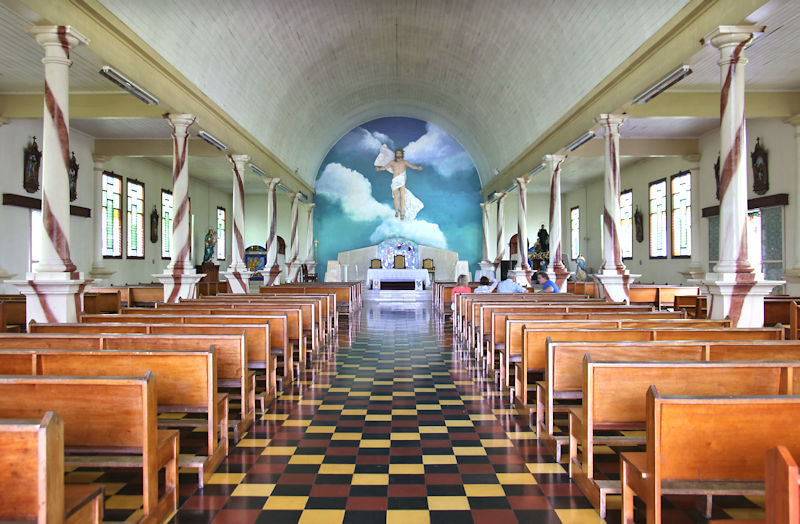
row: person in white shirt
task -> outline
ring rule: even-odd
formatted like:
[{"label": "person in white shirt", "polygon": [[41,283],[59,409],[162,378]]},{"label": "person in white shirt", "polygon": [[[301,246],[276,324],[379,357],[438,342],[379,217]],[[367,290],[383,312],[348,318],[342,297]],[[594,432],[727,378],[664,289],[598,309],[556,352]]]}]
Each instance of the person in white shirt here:
[{"label": "person in white shirt", "polygon": [[497,289],[498,293],[526,293],[527,289],[516,282],[512,278],[508,277],[497,285]]},{"label": "person in white shirt", "polygon": [[492,277],[482,276],[479,282],[480,284],[474,291],[474,293],[490,293],[494,291],[498,284],[498,281]]}]

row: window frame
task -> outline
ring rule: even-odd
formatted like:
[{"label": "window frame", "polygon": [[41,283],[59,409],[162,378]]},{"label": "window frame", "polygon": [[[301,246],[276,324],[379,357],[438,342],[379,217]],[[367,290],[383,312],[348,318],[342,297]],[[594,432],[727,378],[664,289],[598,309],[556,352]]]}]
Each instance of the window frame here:
[{"label": "window frame", "polygon": [[[120,191],[120,203],[119,212],[120,212],[118,229],[120,241],[120,248],[119,255],[109,255],[105,254],[105,243],[103,236],[105,234],[106,228],[101,228],[101,249],[103,252],[103,258],[121,260],[125,251],[124,247],[123,228],[123,212],[122,212],[124,200],[123,189],[124,185],[122,176],[117,174],[112,171],[103,171],[101,178],[101,185],[100,189],[101,193],[104,191],[103,184],[104,178],[106,176],[117,179],[119,181]],[[102,210],[106,208],[105,204],[106,200],[101,194],[101,201],[100,218],[101,222],[106,215]]]},{"label": "window frame", "polygon": [[[580,206],[575,206],[570,209],[569,219],[570,225],[570,259],[574,261],[577,260],[580,255]],[[573,252],[573,231],[577,231],[578,236],[577,241],[578,239],[577,246],[578,246],[577,253]],[[577,229],[572,227],[573,218],[572,216],[574,211],[578,210],[577,211],[577,221],[578,225]]]},{"label": "window frame", "polygon": [[[669,186],[667,177],[666,177],[648,183],[648,251],[649,259],[654,260],[664,260],[669,259],[670,247],[670,239],[668,223],[669,211],[670,208],[669,203],[670,197]],[[666,254],[662,256],[653,256],[653,226],[652,221],[653,213],[651,209],[652,198],[651,191],[652,186],[662,183],[665,185],[665,207],[664,212],[665,216],[664,223],[665,245]]]},{"label": "window frame", "polygon": [[[136,260],[141,260],[145,258],[146,254],[145,219],[144,215],[146,196],[146,187],[145,183],[134,178],[127,178],[125,188],[125,210],[125,234],[126,245],[124,250],[127,259]],[[142,190],[142,197],[141,202],[142,206],[141,213],[141,229],[140,233],[141,237],[142,255],[129,255],[130,245],[130,208],[130,198],[128,189],[130,184],[139,185]]]},{"label": "window frame", "polygon": [[[174,199],[172,191],[161,188],[161,198],[159,204],[161,215],[161,221],[160,225],[161,235],[161,242],[160,251],[162,260],[171,260],[172,248],[172,229],[174,222]],[[169,227],[167,233],[169,236],[169,252],[167,256],[164,255],[165,228],[164,219],[164,194],[169,194],[172,199],[172,207],[169,219]]]},{"label": "window frame", "polygon": [[[227,238],[227,229],[228,225],[227,218],[227,212],[225,208],[221,206],[216,206],[217,211],[216,218],[217,223],[216,227],[217,233],[216,258],[217,261],[225,261],[227,258],[227,248],[226,244]],[[221,210],[223,214],[223,221],[222,238],[220,238],[219,219],[219,213]],[[222,253],[222,257],[220,257],[220,246]]]},{"label": "window frame", "polygon": [[634,222],[633,218],[634,212],[633,193],[633,189],[629,188],[624,190],[620,192],[619,196],[620,216],[619,223],[620,237],[622,233],[622,202],[621,204],[622,195],[629,193],[631,194],[631,203],[630,210],[631,208],[630,221],[630,240],[631,252],[630,256],[624,256],[624,253],[622,253],[622,245],[620,244],[621,255],[623,260],[633,260],[634,242]]},{"label": "window frame", "polygon": [[[692,208],[693,204],[692,183],[692,175],[691,170],[684,170],[669,177],[669,208],[668,212],[669,216],[669,230],[670,234],[669,249],[670,258],[675,259],[690,259],[692,247]],[[674,255],[675,242],[674,227],[674,196],[672,184],[673,180],[678,177],[686,176],[687,174],[689,177],[689,255]]]}]

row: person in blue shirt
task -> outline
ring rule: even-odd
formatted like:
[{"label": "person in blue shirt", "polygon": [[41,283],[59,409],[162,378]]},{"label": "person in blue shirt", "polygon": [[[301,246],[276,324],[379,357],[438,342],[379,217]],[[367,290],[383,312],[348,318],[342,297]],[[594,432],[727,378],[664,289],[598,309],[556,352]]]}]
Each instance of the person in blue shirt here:
[{"label": "person in blue shirt", "polygon": [[548,278],[547,274],[539,270],[536,274],[536,278],[538,282],[542,287],[541,292],[550,293],[559,293],[560,291],[556,284]]},{"label": "person in blue shirt", "polygon": [[526,288],[520,285],[515,281],[509,277],[502,281],[497,284],[497,293],[523,293],[527,292]]}]

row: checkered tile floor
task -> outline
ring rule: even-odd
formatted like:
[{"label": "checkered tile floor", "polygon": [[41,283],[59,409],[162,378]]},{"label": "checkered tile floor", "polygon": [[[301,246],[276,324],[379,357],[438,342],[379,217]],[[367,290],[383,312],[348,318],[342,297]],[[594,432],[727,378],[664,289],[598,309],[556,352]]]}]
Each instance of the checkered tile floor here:
[{"label": "checkered tile floor", "polygon": [[[366,304],[357,325],[342,322],[337,355],[307,371],[303,380],[284,393],[236,447],[202,490],[198,489],[194,472],[180,474],[180,508],[171,522],[242,523],[408,524],[425,523],[590,523],[603,521],[545,448],[539,446],[525,416],[518,414],[489,382],[452,353],[450,324],[442,324],[431,312],[428,304]],[[130,520],[140,516],[141,488],[133,474],[75,470],[68,474],[68,481],[106,483],[106,520]],[[714,518],[745,518],[760,514],[763,501],[734,497],[716,499]],[[705,522],[691,497],[677,498],[664,501],[665,522]],[[187,446],[202,446],[204,433],[181,434],[182,453]],[[614,478],[617,457],[600,458],[598,468]],[[619,522],[619,510],[609,510],[608,522]],[[612,509],[619,500],[610,499]]]}]

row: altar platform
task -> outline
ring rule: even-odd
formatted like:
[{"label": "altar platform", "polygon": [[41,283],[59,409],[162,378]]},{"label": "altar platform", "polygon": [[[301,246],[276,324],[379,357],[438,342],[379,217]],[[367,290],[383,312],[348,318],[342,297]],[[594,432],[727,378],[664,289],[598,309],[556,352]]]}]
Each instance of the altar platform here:
[{"label": "altar platform", "polygon": [[[366,281],[367,279],[368,288],[377,290],[396,289],[412,289],[416,290],[429,289],[431,284],[429,271],[426,269],[377,269],[373,268],[367,270]],[[406,284],[405,286],[397,284]]]}]

